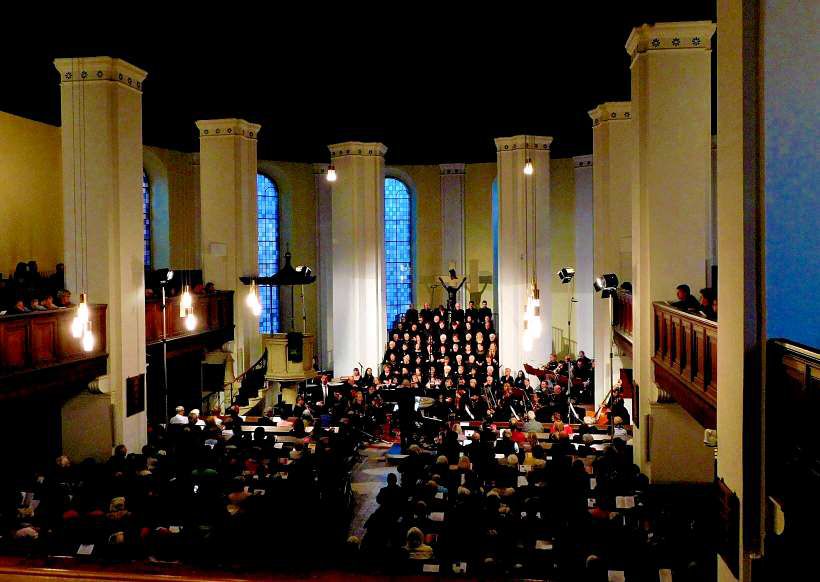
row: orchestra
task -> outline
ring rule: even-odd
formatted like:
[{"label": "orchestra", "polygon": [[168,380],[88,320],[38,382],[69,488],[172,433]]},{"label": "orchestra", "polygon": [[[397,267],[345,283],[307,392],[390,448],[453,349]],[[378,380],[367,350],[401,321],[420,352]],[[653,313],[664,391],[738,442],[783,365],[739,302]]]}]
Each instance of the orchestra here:
[{"label": "orchestra", "polygon": [[[501,368],[497,358],[499,341],[491,313],[484,302],[480,310],[471,302],[465,311],[457,303],[452,311],[442,306],[433,309],[426,303],[420,311],[411,306],[391,328],[378,376],[369,367],[363,372],[358,367],[340,383],[335,383],[328,389],[326,376],[322,377],[320,387],[312,389],[298,407],[300,411],[313,415],[328,414],[336,418],[348,416],[370,435],[386,435],[392,428],[386,424],[392,416],[395,428],[398,419],[406,430],[416,428],[435,430],[437,425],[455,421],[525,422],[530,411],[539,422],[550,423],[555,421],[581,422],[584,412],[576,403],[593,401],[594,362],[580,352],[575,360],[568,355],[561,361],[552,353],[546,365],[536,369],[527,365],[513,377],[512,368]],[[530,381],[531,375],[539,380],[534,386]]]}]

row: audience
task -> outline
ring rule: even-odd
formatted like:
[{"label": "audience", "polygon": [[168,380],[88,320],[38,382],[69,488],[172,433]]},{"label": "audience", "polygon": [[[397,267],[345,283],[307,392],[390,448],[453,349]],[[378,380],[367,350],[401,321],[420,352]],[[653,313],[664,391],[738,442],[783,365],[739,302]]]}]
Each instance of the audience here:
[{"label": "audience", "polygon": [[696,312],[700,310],[701,304],[691,293],[690,287],[685,284],[677,285],[677,301],[673,302],[671,305],[676,308],[685,311],[691,311]]},{"label": "audience", "polygon": [[0,311],[6,311],[8,315],[55,309],[54,297],[61,292],[67,293],[64,288],[65,284],[64,267],[62,263],[57,264],[55,272],[47,277],[41,274],[35,260],[27,263],[19,262],[10,278],[4,280],[0,273]]}]

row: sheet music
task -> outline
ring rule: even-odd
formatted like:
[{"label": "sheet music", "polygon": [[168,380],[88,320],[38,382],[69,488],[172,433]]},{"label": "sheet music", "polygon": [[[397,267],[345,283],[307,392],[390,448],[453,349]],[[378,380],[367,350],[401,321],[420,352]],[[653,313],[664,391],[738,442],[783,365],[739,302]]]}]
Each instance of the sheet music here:
[{"label": "sheet music", "polygon": [[635,500],[634,496],[616,496],[616,509],[630,509],[635,507]]}]

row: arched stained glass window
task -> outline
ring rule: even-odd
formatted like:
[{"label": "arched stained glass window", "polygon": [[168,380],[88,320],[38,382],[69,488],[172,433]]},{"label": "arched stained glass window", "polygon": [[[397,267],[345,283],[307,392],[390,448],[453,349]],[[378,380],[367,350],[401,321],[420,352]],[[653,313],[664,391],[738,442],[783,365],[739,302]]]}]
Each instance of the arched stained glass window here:
[{"label": "arched stained glass window", "polygon": [[143,170],[142,192],[143,194],[143,221],[144,243],[144,263],[145,267],[150,269],[152,265],[151,224],[151,204],[150,187],[147,172]]},{"label": "arched stained glass window", "polygon": [[388,329],[392,327],[398,319],[408,308],[412,302],[413,269],[412,260],[412,236],[413,232],[411,194],[407,185],[399,179],[389,177],[385,179],[384,198],[384,222],[386,278],[386,308]]},{"label": "arched stained glass window", "polygon": [[[279,267],[278,237],[279,233],[279,194],[275,183],[265,175],[258,173],[257,178],[258,272],[260,277],[274,275]],[[262,311],[260,319],[260,333],[274,333],[279,331],[279,311],[278,288],[274,286],[260,285],[258,289],[262,307]]]}]

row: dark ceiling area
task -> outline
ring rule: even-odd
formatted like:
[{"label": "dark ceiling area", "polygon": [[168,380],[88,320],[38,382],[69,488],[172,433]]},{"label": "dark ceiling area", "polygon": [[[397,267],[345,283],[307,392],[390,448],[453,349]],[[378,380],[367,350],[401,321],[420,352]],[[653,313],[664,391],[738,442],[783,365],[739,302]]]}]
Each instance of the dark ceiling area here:
[{"label": "dark ceiling area", "polygon": [[351,140],[380,141],[388,146],[387,163],[395,164],[495,161],[493,138],[524,133],[552,136],[554,158],[591,153],[591,126],[587,112],[603,101],[629,99],[629,59],[623,47],[632,27],[644,23],[681,20],[715,20],[715,0],[594,2],[549,2],[539,11],[524,9],[502,17],[478,4],[464,5],[460,11],[441,12],[439,7],[416,5],[394,14],[378,13],[376,23],[324,12],[317,7],[314,14],[300,18],[276,14],[242,19],[247,31],[227,17],[223,27],[217,14],[209,23],[217,28],[201,30],[197,23],[144,25],[121,33],[110,27],[98,35],[57,33],[41,35],[40,41],[19,48],[6,60],[5,79],[14,79],[0,90],[0,110],[59,126],[59,78],[52,64],[53,58],[107,55],[122,58],[147,71],[143,97],[144,143],[187,151],[197,151],[196,119],[238,117],[263,125],[259,137],[259,159],[311,162],[328,160],[327,144]]}]

